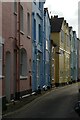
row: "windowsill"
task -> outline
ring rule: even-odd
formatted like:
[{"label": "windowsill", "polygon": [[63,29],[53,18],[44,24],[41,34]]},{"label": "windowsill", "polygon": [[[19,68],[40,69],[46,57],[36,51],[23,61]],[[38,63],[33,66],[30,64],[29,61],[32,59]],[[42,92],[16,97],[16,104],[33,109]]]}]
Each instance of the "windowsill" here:
[{"label": "windowsill", "polygon": [[28,39],[32,39],[31,38],[28,34],[27,37]]},{"label": "windowsill", "polygon": [[20,76],[20,80],[25,80],[29,77],[26,76]]},{"label": "windowsill", "polygon": [[42,44],[43,43],[39,42],[39,45],[42,46]]},{"label": "windowsill", "polygon": [[35,6],[36,4],[36,2],[34,1]]},{"label": "windowsill", "polygon": [[41,8],[39,7],[40,12],[41,10]]},{"label": "windowsill", "polygon": [[14,12],[14,15],[17,15],[17,12]]},{"label": "windowsill", "polygon": [[0,79],[3,79],[5,77],[1,75],[0,74]]},{"label": "windowsill", "polygon": [[24,32],[20,30],[20,32],[23,36],[24,34]]}]

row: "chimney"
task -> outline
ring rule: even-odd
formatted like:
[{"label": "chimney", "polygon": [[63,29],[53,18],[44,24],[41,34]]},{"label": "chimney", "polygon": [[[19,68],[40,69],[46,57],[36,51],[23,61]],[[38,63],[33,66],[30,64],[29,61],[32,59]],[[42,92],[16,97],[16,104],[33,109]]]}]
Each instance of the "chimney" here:
[{"label": "chimney", "polygon": [[51,20],[52,19],[55,17],[51,16]]},{"label": "chimney", "polygon": [[54,18],[58,18],[58,15],[54,15]]}]

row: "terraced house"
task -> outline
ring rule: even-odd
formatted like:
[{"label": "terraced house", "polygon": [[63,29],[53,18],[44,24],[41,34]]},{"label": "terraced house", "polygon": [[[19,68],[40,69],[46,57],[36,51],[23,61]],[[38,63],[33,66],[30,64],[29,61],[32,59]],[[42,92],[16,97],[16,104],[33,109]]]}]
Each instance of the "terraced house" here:
[{"label": "terraced house", "polygon": [[70,43],[69,29],[69,24],[65,21],[67,20],[64,20],[64,43],[63,41],[64,45],[64,71],[65,69],[64,74],[64,84],[65,82],[68,83],[71,81],[71,78],[70,71],[71,73],[70,68],[70,46],[71,48]]},{"label": "terraced house", "polygon": [[0,97],[2,93],[2,4],[0,2],[0,22],[1,20],[0,25]]},{"label": "terraced house", "polygon": [[80,81],[80,75],[78,75],[78,74],[80,70],[80,63],[78,63],[80,58],[80,55],[78,49],[80,49],[80,43],[76,35],[76,31],[73,31],[73,28],[68,26],[70,25],[67,22],[64,18],[64,17],[59,18],[58,16],[54,16],[49,17],[49,13],[48,8],[44,8],[44,5],[46,0],[37,0],[39,1],[34,0],[33,2],[3,2],[0,6],[0,13],[2,9],[2,14],[0,14],[0,67],[0,98],[3,98],[4,103],[5,101],[10,102],[13,98],[14,100],[19,99],[28,94],[28,93],[37,92],[38,89],[43,89],[43,85],[49,88],[53,85],[57,86],[62,85],[64,85],[70,82],[76,82],[78,78]]},{"label": "terraced house", "polygon": [[2,72],[2,67],[3,63],[2,65],[3,58],[2,54],[3,50],[3,45],[2,32],[2,3],[0,1],[0,114],[2,114],[2,81],[3,77]]},{"label": "terraced house", "polygon": [[44,48],[43,50],[44,44],[44,33],[43,35],[44,31],[44,25],[43,27],[44,21],[44,7],[45,0],[44,1],[44,2],[39,2],[41,1],[37,2],[35,0],[32,4],[32,91],[35,91],[39,89],[37,88],[42,88],[44,84],[44,61],[43,63],[44,59]]},{"label": "terraced house", "polygon": [[55,67],[54,80],[56,86],[57,86],[61,84],[67,84],[65,83],[69,82],[70,78],[70,42],[69,35],[69,31],[68,22],[67,24],[63,17],[62,18],[58,18],[58,16],[53,16],[55,17],[51,17],[51,40],[56,44],[54,56],[54,62],[55,60],[54,67],[55,65],[54,69]]},{"label": "terraced house", "polygon": [[77,66],[78,68],[77,63],[77,46],[78,48],[77,41],[78,43],[77,38],[76,31],[73,31],[73,81],[76,82],[78,78],[77,77],[78,69]]},{"label": "terraced house", "polygon": [[51,28],[50,23],[50,19],[49,15],[48,8],[44,8],[44,48],[43,46],[44,52],[44,77],[45,75],[44,80],[45,80],[44,85],[47,85],[45,86],[50,87],[51,82],[50,77],[50,46],[51,48],[50,39],[50,32]]},{"label": "terraced house", "polygon": [[70,57],[70,63],[71,71],[70,69],[71,73],[71,82],[72,82],[74,78],[73,75],[73,71],[74,67],[73,69],[74,64],[73,66],[74,62],[74,56],[73,49],[74,45],[73,38],[73,28],[71,27],[69,27],[70,40],[70,47],[71,45],[70,52],[71,52]]},{"label": "terraced house", "polygon": [[3,98],[6,98],[7,101],[9,101],[12,99],[18,99],[22,96],[26,94],[31,92],[32,90],[32,80],[31,82],[32,76],[31,70],[32,62],[32,47],[31,42],[32,44],[31,37],[31,24],[32,6],[31,2],[11,2],[3,2],[2,5],[2,37],[3,37],[5,42],[4,43],[4,61],[3,73],[4,77],[3,82]]},{"label": "terraced house", "polygon": [[71,80],[72,82],[76,82],[79,78],[79,72],[78,71],[79,67],[78,69],[79,65],[78,62],[79,64],[79,39],[77,39],[76,31],[75,30],[74,32],[72,27],[69,27],[70,35],[70,40],[71,48],[70,52],[71,50],[71,55],[70,59],[71,63],[70,62],[71,66]]},{"label": "terraced house", "polygon": [[79,64],[80,58],[80,54],[79,56],[80,52],[80,39],[78,37],[77,39],[77,81],[79,81],[80,75],[80,64],[79,66],[80,62]]}]

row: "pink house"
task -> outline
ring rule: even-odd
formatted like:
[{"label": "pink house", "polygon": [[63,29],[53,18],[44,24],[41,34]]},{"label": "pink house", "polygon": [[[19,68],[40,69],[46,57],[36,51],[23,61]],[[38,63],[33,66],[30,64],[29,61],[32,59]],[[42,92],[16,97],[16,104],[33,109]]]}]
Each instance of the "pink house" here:
[{"label": "pink house", "polygon": [[0,1],[0,99],[2,95],[2,81],[3,77],[2,72],[2,55],[3,49],[3,45],[2,32],[2,3]]},{"label": "pink house", "polygon": [[[31,70],[32,64],[32,48],[31,31],[31,16],[32,6],[31,2],[21,2],[20,4],[15,2],[5,2],[7,3],[2,3],[2,37],[3,37],[5,42],[4,43],[4,55],[3,70],[3,74],[4,78],[2,84],[3,82],[3,97],[6,97],[7,101],[10,101],[11,99],[15,99],[24,95],[31,92],[32,90],[32,84],[31,86],[32,80],[31,82],[32,76]],[[20,14],[19,13],[18,9],[19,11],[20,9]],[[20,28],[20,33],[19,30],[19,26]],[[20,27],[19,25],[20,22]],[[18,16],[20,15],[20,17]],[[19,38],[20,36],[20,40]]]}]

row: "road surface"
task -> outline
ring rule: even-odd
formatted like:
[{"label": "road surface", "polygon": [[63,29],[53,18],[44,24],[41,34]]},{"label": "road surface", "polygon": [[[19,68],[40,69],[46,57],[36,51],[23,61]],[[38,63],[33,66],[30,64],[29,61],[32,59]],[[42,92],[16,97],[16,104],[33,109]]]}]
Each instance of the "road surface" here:
[{"label": "road surface", "polygon": [[4,116],[7,118],[79,118],[80,120],[80,118],[76,112],[74,110],[74,106],[75,104],[78,100],[78,84],[76,83],[77,84],[68,85],[64,87],[60,87],[51,91],[40,97],[36,99],[30,103],[26,105],[22,108],[14,112],[9,114],[10,115]]}]

